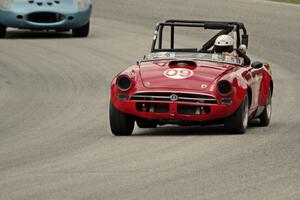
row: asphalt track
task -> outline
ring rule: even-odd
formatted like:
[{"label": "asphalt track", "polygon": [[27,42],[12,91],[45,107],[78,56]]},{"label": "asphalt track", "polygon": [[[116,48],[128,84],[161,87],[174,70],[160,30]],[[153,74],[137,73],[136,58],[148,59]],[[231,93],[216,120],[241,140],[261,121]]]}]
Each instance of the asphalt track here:
[{"label": "asphalt track", "polygon": [[[300,6],[252,0],[213,0],[209,1],[153,0],[149,1],[131,0],[103,0],[95,2],[94,16],[92,20],[92,35],[87,39],[73,39],[68,34],[34,33],[11,30],[7,39],[0,41],[0,200],[54,200],[97,199],[102,200],[139,199],[181,199],[245,199],[296,200],[300,199],[300,105],[299,101],[300,69]],[[275,87],[272,122],[268,128],[250,127],[246,135],[227,135],[220,127],[206,128],[197,128],[163,127],[156,129],[136,130],[133,137],[115,137],[111,135],[108,123],[109,84],[114,75],[139,59],[149,51],[155,23],[168,18],[228,20],[244,21],[250,34],[250,48],[248,52],[256,59],[269,62],[273,70]]]}]

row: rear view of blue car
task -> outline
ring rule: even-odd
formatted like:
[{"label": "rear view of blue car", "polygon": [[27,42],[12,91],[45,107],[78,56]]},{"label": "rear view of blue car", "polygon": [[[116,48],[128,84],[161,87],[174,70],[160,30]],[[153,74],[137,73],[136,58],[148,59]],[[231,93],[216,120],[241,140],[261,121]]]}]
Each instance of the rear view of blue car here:
[{"label": "rear view of blue car", "polygon": [[4,38],[7,32],[7,28],[13,28],[35,30],[54,30],[58,32],[66,32],[72,30],[73,37],[87,37],[89,33],[90,29],[90,20],[92,9],[92,5],[91,0],[0,0],[0,38]]}]

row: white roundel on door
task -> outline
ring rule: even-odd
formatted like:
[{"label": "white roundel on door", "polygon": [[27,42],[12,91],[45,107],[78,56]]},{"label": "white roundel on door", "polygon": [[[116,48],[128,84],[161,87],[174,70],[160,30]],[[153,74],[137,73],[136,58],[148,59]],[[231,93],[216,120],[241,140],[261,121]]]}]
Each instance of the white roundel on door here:
[{"label": "white roundel on door", "polygon": [[194,72],[193,71],[189,69],[177,68],[172,68],[174,69],[169,69],[163,72],[165,73],[163,73],[167,78],[176,79],[185,79],[190,77],[193,76]]}]

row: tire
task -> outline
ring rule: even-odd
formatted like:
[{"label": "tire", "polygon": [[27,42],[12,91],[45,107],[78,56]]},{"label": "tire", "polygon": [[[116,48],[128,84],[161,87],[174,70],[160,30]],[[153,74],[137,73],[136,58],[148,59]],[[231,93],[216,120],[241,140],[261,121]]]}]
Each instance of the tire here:
[{"label": "tire", "polygon": [[267,127],[269,124],[271,119],[272,109],[272,93],[270,88],[268,92],[267,103],[262,114],[259,117],[259,122],[260,120],[259,125],[262,126]]},{"label": "tire", "polygon": [[5,38],[6,34],[7,27],[2,24],[0,24],[0,38]]},{"label": "tire", "polygon": [[90,27],[90,23],[88,22],[87,24],[81,27],[73,29],[72,31],[73,35],[73,37],[87,37],[89,35]]},{"label": "tire", "polygon": [[249,114],[249,100],[248,95],[245,95],[244,99],[242,103],[238,109],[232,116],[225,120],[225,124],[224,125],[227,132],[234,134],[243,134],[245,133],[248,126]]},{"label": "tire", "polygon": [[110,121],[110,125],[112,133],[116,136],[131,136],[134,129],[134,121],[133,117],[127,114],[123,113],[116,108],[115,107],[111,101],[110,103],[110,109],[109,113]]},{"label": "tire", "polygon": [[136,123],[139,128],[156,128],[158,124],[157,123],[157,122],[149,120],[139,119],[140,120],[136,120]]},{"label": "tire", "polygon": [[63,33],[71,31],[68,29],[56,29],[55,32],[59,33]]}]

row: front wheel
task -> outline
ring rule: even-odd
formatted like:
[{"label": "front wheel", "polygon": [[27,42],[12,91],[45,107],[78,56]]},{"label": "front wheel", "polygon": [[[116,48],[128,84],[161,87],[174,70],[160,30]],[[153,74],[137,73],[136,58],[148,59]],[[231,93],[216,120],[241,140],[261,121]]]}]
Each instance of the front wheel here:
[{"label": "front wheel", "polygon": [[72,32],[74,37],[87,37],[89,34],[90,27],[90,23],[88,22],[87,24],[81,27],[73,29]]},{"label": "front wheel", "polygon": [[0,38],[5,38],[6,34],[7,27],[2,24],[0,24]]},{"label": "front wheel", "polygon": [[259,117],[260,122],[259,124],[260,126],[264,126],[265,127],[269,125],[271,119],[272,109],[272,94],[271,89],[269,89],[267,99],[266,105],[263,112]]},{"label": "front wheel", "polygon": [[115,107],[111,101],[110,103],[110,109],[109,113],[110,121],[110,125],[112,133],[116,136],[131,136],[134,128],[134,121],[133,117],[127,114],[120,111],[116,108]]},{"label": "front wheel", "polygon": [[225,129],[229,132],[235,134],[244,134],[246,131],[248,125],[249,115],[249,100],[248,95],[245,95],[244,99],[242,103],[238,109],[232,116],[227,119],[226,120],[224,126],[225,124]]}]

